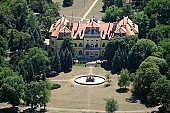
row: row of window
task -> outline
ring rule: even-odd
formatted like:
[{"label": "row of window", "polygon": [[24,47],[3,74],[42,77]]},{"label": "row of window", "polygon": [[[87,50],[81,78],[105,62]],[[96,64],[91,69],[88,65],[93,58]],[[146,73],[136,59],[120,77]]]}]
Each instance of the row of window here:
[{"label": "row of window", "polygon": [[[79,47],[83,47],[83,44],[81,43],[80,42]],[[77,43],[74,43],[74,47],[77,47]]]},{"label": "row of window", "polygon": [[[92,42],[91,47],[94,47],[98,47],[98,43],[95,44],[95,46],[94,45]],[[80,42],[79,47],[83,47],[83,44],[81,43]],[[87,48],[89,48],[90,46],[87,42],[86,47]],[[74,47],[77,47],[77,43],[74,43]],[[54,45],[54,41],[51,41],[52,45]],[[102,47],[105,47],[105,43],[104,44],[103,42]]]},{"label": "row of window", "polygon": [[[88,51],[86,51],[86,55],[93,55],[93,53],[91,53]],[[80,50],[79,53],[79,55],[82,55],[82,50]],[[95,52],[96,57],[98,54],[98,52]],[[104,55],[104,49],[102,52],[102,55]]]},{"label": "row of window", "polygon": [[[94,46],[93,42],[91,45],[87,43],[86,46],[86,48],[94,47],[98,47],[98,43],[97,42]],[[81,43],[80,42],[79,47],[83,47],[83,44]],[[77,43],[74,43],[74,47],[77,47]],[[104,44],[103,42],[102,47],[105,47],[105,43]]]}]

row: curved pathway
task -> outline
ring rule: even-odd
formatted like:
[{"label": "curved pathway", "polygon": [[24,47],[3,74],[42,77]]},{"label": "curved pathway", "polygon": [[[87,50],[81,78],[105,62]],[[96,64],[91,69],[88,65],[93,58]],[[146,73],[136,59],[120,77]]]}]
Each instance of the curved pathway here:
[{"label": "curved pathway", "polygon": [[81,23],[91,11],[93,7],[94,7],[98,0],[95,0],[88,10],[87,11],[83,16],[80,21]]}]

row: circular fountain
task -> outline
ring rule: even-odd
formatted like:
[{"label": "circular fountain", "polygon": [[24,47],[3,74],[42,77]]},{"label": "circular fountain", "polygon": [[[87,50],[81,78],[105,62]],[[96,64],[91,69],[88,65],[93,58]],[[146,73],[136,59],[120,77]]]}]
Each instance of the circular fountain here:
[{"label": "circular fountain", "polygon": [[92,74],[92,67],[88,67],[90,68],[89,72],[90,73],[86,75],[82,75],[76,78],[74,81],[79,84],[84,85],[97,85],[101,84],[105,82],[105,78],[98,75]]},{"label": "circular fountain", "polygon": [[98,75],[83,75],[78,77],[75,79],[75,81],[76,83],[84,85],[97,85],[101,84],[105,82],[105,78],[102,77]]}]

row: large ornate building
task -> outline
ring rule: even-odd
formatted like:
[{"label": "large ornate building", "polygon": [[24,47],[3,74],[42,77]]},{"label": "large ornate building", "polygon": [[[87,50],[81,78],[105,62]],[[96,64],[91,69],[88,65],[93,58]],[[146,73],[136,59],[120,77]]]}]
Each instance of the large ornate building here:
[{"label": "large ornate building", "polygon": [[50,45],[51,49],[55,52],[59,51],[61,44],[63,40],[66,36],[70,36],[73,40],[75,50],[76,54],[75,56],[81,58],[98,58],[99,56],[103,56],[104,50],[105,52],[105,47],[110,38],[114,38],[114,36],[134,35],[138,36],[138,25],[137,25],[131,21],[128,17],[123,17],[123,19],[118,22],[109,23],[105,23],[93,18],[86,23],[80,23],[82,22],[75,23],[69,22],[69,20],[64,16],[57,21],[52,24],[49,32],[50,32],[51,37],[50,41]]}]

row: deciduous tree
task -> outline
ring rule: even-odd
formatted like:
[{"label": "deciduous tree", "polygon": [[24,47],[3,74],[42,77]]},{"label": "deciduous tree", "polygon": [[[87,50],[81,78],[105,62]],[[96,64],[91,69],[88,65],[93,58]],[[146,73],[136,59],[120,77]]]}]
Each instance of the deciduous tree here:
[{"label": "deciduous tree", "polygon": [[116,111],[117,109],[118,111],[118,105],[117,100],[115,100],[112,96],[111,98],[107,98],[106,100],[106,104],[105,109],[107,113],[112,113]]},{"label": "deciduous tree", "polygon": [[118,80],[118,86],[120,87],[124,87],[125,89],[127,88],[125,87],[130,85],[130,74],[127,69],[123,70],[125,69],[121,70],[119,79]]}]

